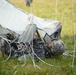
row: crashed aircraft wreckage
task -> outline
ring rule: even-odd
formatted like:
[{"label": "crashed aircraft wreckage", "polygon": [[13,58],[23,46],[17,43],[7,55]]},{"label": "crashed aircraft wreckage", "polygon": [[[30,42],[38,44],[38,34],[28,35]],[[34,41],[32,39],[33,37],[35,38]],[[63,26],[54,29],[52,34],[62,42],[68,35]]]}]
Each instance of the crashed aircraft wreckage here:
[{"label": "crashed aircraft wreckage", "polygon": [[60,35],[62,27],[60,22],[59,21],[55,21],[47,19],[43,19],[35,16],[36,15],[29,14],[16,7],[12,4],[9,2],[5,0],[0,0],[0,50],[3,54],[3,55],[5,54],[10,57],[20,57],[25,54],[31,54],[31,55],[33,54],[35,59],[39,59],[37,58],[43,59],[47,57],[50,57],[54,55],[56,56],[57,55],[61,55],[63,54],[65,50],[65,46],[62,40],[60,40]]}]

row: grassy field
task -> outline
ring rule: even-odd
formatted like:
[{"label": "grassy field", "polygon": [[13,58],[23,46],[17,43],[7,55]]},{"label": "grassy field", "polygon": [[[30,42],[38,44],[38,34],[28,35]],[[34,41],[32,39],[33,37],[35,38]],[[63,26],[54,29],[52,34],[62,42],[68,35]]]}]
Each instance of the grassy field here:
[{"label": "grassy field", "polygon": [[[32,11],[32,13],[36,15],[37,16],[44,18],[48,18],[53,20],[57,20],[61,22],[62,26],[61,38],[64,42],[66,46],[67,50],[66,51],[70,53],[72,53],[74,49],[74,45],[76,38],[74,41],[74,36],[76,36],[76,0],[62,0],[58,0],[57,4],[56,6],[56,0],[33,0]],[[76,59],[75,57],[74,67],[72,67],[72,63],[73,57],[57,56],[59,57],[54,57],[47,59],[43,60],[46,62],[53,65],[54,66],[49,66],[39,61],[40,62],[36,62],[37,65],[41,67],[41,69],[35,68],[34,67],[31,60],[29,59],[26,60],[25,65],[24,64],[23,66],[24,62],[18,62],[16,58],[14,59],[10,59],[7,61],[3,63],[4,62],[0,62],[0,75],[76,75]],[[27,12],[30,13],[30,7],[26,7],[25,2],[24,4],[24,0],[10,0],[10,2],[11,2],[18,7]],[[21,65],[16,68],[15,67],[15,66],[17,65]],[[72,1],[73,1],[73,10],[72,7]],[[1,57],[0,59],[2,59]],[[57,6],[57,9],[56,7]]]}]

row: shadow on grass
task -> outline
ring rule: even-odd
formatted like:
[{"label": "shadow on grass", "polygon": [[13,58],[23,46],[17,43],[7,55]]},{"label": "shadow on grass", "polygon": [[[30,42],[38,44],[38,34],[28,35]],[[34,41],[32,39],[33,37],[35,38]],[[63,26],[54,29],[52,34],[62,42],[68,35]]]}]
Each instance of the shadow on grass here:
[{"label": "shadow on grass", "polygon": [[[75,41],[76,39],[76,35],[71,36],[69,35],[63,35],[65,36],[60,38],[64,41],[66,48],[66,52],[67,50],[70,54],[71,51],[71,54],[74,54],[75,51],[74,63],[74,66],[76,66],[76,45]],[[75,36],[75,40],[74,38]],[[75,47],[75,48],[74,49],[74,47]],[[72,56],[72,58],[73,58],[73,57]]]}]

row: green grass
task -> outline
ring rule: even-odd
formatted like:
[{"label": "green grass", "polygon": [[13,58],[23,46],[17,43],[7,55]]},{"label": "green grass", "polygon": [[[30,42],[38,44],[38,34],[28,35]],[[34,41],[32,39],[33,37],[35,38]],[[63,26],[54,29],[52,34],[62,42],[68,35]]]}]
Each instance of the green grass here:
[{"label": "green grass", "polygon": [[[19,62],[15,59],[11,59],[4,63],[0,62],[1,67],[0,68],[0,75],[14,75],[15,71],[16,73],[16,75],[75,75],[76,74],[75,70],[76,72],[76,68],[72,68],[71,66],[71,62],[70,58],[66,59],[68,58],[61,56],[60,57],[56,57],[49,59],[43,61],[50,63],[48,64],[52,64],[55,66],[46,66],[48,65],[41,63],[43,62],[36,62],[37,65],[41,67],[41,69],[35,68],[34,67],[32,64],[31,60],[30,59],[26,61],[24,66],[22,66],[23,64],[23,62]],[[14,69],[14,67],[17,65],[21,65],[19,66],[18,67]]]},{"label": "green grass", "polygon": [[[72,0],[58,0],[57,14],[56,11],[56,0],[33,0],[32,11],[32,13],[36,15],[37,16],[44,18],[48,18],[53,20],[57,20],[61,22],[62,26],[61,38],[64,42],[66,46],[68,52],[70,53],[70,52],[72,53],[74,49],[74,35],[76,36],[76,33],[74,34],[74,28],[76,32],[76,25],[75,26],[76,22],[76,0],[73,0],[73,6],[74,16],[73,18],[72,9]],[[34,67],[31,60],[29,59],[26,61],[24,66],[19,66],[15,69],[13,68],[17,65],[21,65],[25,63],[21,62],[18,62],[17,59],[10,59],[7,61],[3,63],[4,62],[0,62],[0,75],[76,75],[76,59],[75,57],[74,67],[72,67],[72,62],[73,58],[72,57],[58,56],[59,57],[48,58],[50,59],[45,59],[44,61],[50,64],[55,65],[53,66],[48,66],[45,64],[39,61],[40,62],[36,62],[36,64],[42,68],[41,70],[37,68],[34,68]],[[25,11],[28,11],[26,12],[30,13],[30,8],[25,6],[24,0],[9,0],[18,7]],[[2,60],[1,57],[0,59]]]}]

